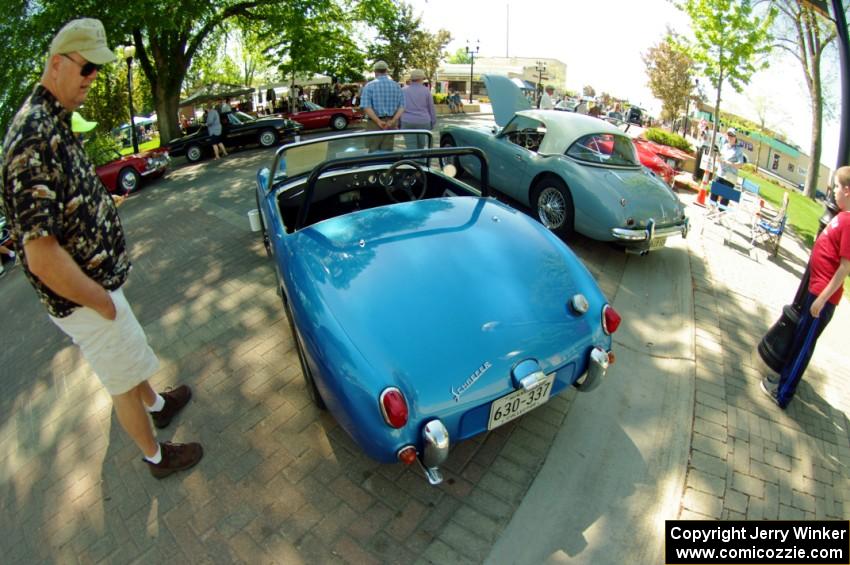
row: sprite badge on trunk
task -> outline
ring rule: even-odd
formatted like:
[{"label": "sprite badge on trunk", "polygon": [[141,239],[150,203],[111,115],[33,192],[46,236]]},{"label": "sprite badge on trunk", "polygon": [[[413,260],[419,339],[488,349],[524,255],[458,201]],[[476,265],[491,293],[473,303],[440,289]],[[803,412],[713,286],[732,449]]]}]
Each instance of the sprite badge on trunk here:
[{"label": "sprite badge on trunk", "polygon": [[475,371],[461,386],[451,389],[451,393],[456,402],[459,402],[461,395],[475,383],[492,365],[489,361],[486,361],[478,368]]}]

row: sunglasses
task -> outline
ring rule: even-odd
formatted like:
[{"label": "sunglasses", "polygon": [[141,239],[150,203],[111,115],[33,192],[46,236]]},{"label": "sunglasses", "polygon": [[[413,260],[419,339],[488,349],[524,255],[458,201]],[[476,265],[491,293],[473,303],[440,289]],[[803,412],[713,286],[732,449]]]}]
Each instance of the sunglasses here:
[{"label": "sunglasses", "polygon": [[102,67],[102,65],[97,64],[87,61],[85,63],[81,63],[66,54],[61,55],[73,62],[80,67],[80,77],[87,77],[96,71],[100,70]]}]

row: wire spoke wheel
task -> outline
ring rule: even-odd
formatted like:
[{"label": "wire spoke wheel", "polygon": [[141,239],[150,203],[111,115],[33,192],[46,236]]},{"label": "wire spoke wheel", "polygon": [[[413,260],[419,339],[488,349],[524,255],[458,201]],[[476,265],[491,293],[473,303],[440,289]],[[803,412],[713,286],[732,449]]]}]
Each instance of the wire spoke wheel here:
[{"label": "wire spoke wheel", "polygon": [[564,197],[560,190],[554,187],[546,187],[541,191],[537,202],[538,216],[540,221],[547,229],[556,230],[563,226],[566,219],[566,213],[567,205]]}]

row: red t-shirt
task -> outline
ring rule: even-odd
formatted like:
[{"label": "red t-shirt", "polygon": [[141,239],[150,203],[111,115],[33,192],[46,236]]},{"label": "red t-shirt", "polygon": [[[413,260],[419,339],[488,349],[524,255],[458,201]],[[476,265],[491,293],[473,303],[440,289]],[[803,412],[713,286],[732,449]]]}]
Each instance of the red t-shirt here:
[{"label": "red t-shirt", "polygon": [[[810,261],[810,275],[809,290],[812,294],[819,295],[828,285],[838,268],[842,258],[850,261],[850,211],[843,211],[836,215],[825,228],[815,242]],[[842,295],[843,285],[829,299],[830,303],[837,305]]]}]

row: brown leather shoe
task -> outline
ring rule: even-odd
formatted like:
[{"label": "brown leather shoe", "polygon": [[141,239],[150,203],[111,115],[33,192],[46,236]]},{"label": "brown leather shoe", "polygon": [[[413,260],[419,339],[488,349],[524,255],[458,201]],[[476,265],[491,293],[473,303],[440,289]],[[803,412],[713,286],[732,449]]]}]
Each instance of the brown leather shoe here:
[{"label": "brown leather shoe", "polygon": [[190,387],[187,385],[182,385],[175,389],[160,393],[165,400],[165,404],[162,410],[150,413],[156,428],[161,429],[167,427],[172,419],[188,402],[191,398],[192,394]]},{"label": "brown leather shoe", "polygon": [[191,468],[199,462],[203,456],[203,447],[198,443],[191,443],[183,444],[167,442],[160,443],[162,458],[160,464],[154,464],[144,459],[148,465],[151,473],[155,478],[160,479],[164,478],[176,472]]}]

